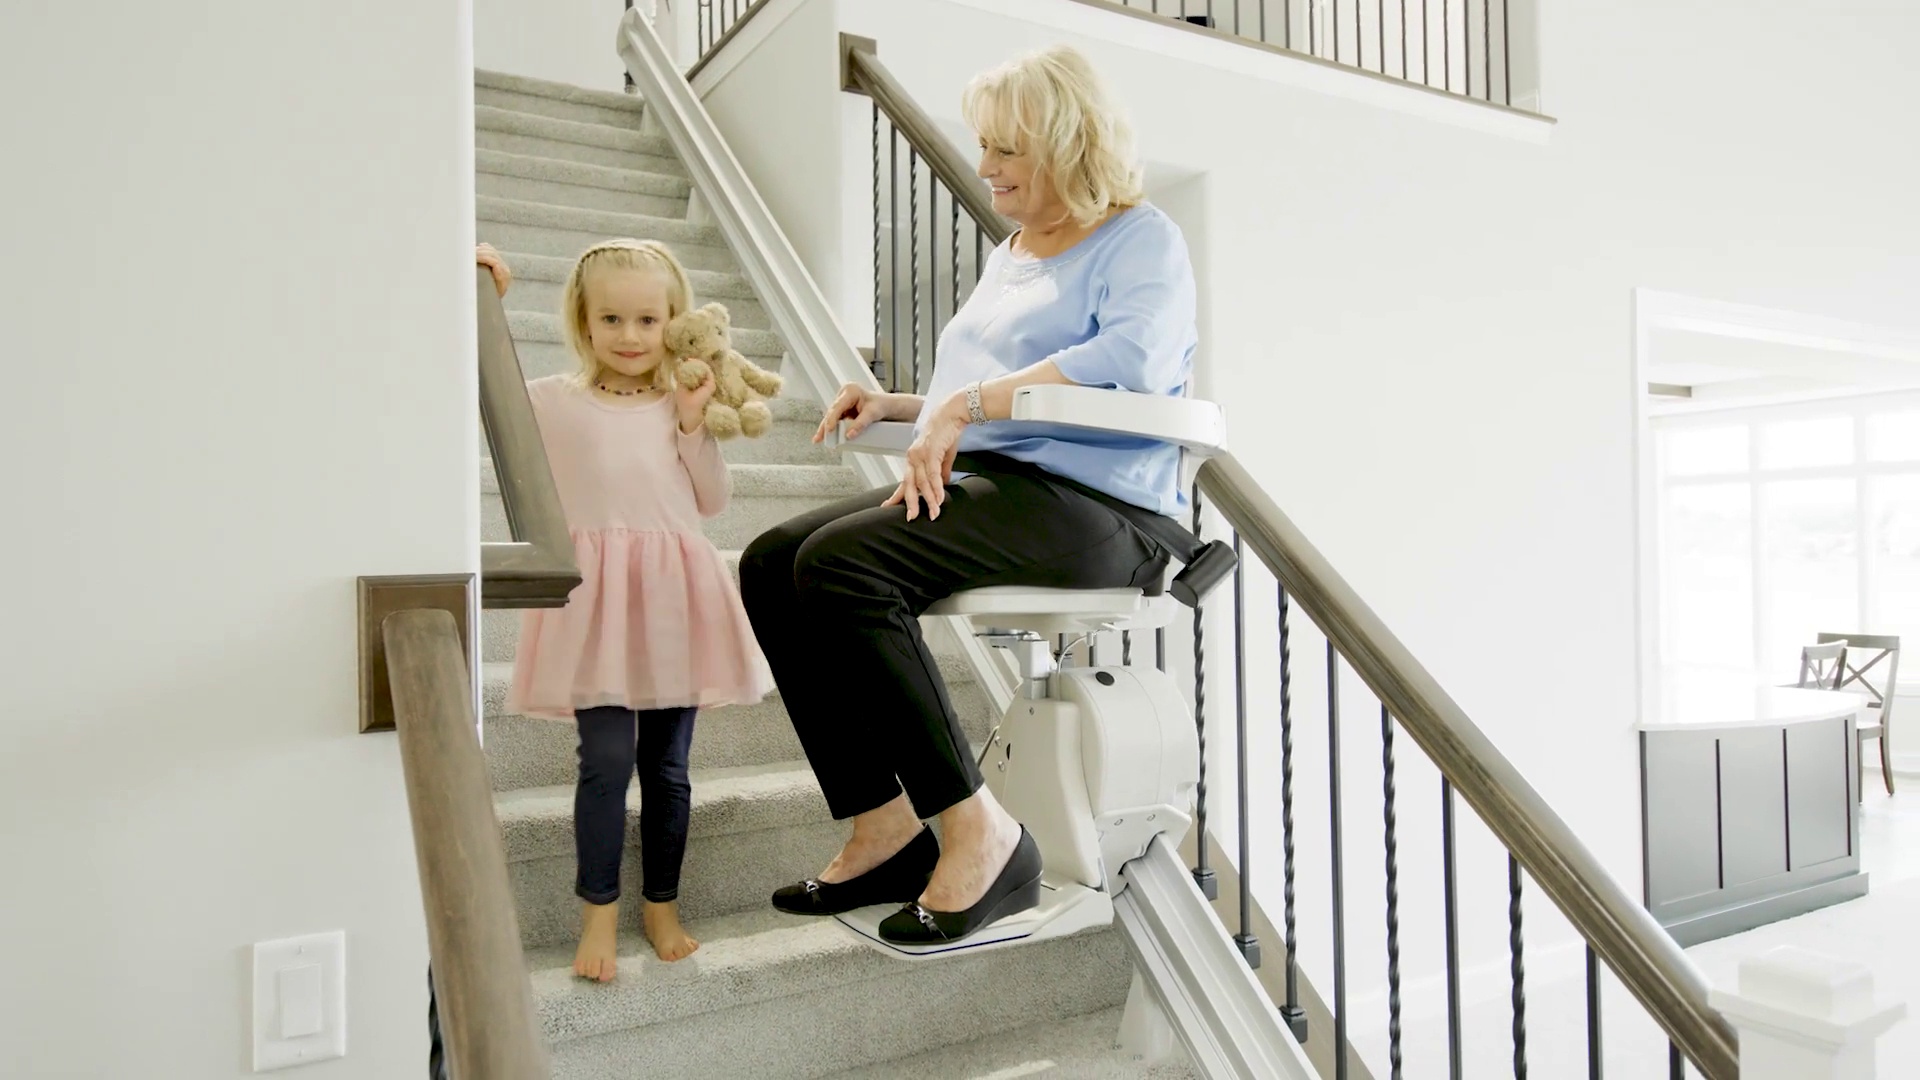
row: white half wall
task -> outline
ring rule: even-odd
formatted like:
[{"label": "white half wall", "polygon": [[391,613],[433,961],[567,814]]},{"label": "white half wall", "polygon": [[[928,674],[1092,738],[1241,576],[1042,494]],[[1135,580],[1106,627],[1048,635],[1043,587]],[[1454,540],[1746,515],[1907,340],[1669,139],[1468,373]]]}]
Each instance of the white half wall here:
[{"label": "white half wall", "polygon": [[228,0],[201,6],[32,4],[9,7],[0,46],[0,141],[7,149],[6,393],[0,396],[0,456],[9,471],[0,564],[8,567],[3,638],[8,705],[0,730],[0,1076],[208,1080],[251,1075],[250,943],[336,929],[347,933],[348,1057],[301,1070],[310,1080],[412,1080],[426,1070],[426,941],[396,739],[357,734],[355,576],[478,570],[471,3],[399,4],[370,0],[282,6]]},{"label": "white half wall", "polygon": [[[482,69],[556,81],[593,89],[617,91],[624,87],[624,68],[615,51],[616,29],[626,7],[624,0],[471,0],[473,12],[473,48],[475,65]],[[697,0],[671,0],[674,7],[692,7]]]},{"label": "white half wall", "polygon": [[[1539,30],[1553,124],[1056,0],[776,0],[760,18],[767,32],[703,73],[698,83],[764,196],[852,330],[868,323],[869,102],[837,91],[827,26],[877,40],[880,58],[934,119],[960,134],[959,93],[971,75],[1018,52],[1064,41],[1080,47],[1109,78],[1134,120],[1155,186],[1188,231],[1204,292],[1200,391],[1230,404],[1234,450],[1345,577],[1567,821],[1631,896],[1641,890],[1636,721],[1633,289],[1647,287],[1882,325],[1920,325],[1920,228],[1907,191],[1920,163],[1905,104],[1920,98],[1920,77],[1903,46],[1920,34],[1920,13],[1900,0],[1863,0],[1810,35],[1803,10],[1758,7],[1729,22],[1716,4],[1645,1],[1544,7]],[[1341,689],[1350,991],[1357,1000],[1385,991],[1383,852],[1378,707],[1349,674]],[[1329,989],[1325,657],[1301,619],[1293,643],[1300,919],[1303,957],[1323,993]],[[1398,752],[1403,969],[1411,986],[1439,965],[1438,777],[1402,732]],[[1252,575],[1247,613],[1256,888],[1270,914],[1279,911],[1277,653],[1272,582]],[[1506,859],[1461,805],[1463,950],[1495,1004],[1505,992]],[[1219,603],[1208,627],[1212,827],[1232,840],[1230,613]],[[1564,924],[1527,885],[1528,969],[1573,974],[1581,960]],[[784,140],[838,129],[839,153],[796,156]]]}]

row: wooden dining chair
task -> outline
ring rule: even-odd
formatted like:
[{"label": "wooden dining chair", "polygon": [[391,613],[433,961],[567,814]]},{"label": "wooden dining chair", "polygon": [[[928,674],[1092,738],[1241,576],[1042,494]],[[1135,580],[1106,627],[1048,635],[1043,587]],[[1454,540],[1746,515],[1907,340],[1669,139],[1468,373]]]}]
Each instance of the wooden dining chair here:
[{"label": "wooden dining chair", "polygon": [[[1900,639],[1895,635],[1821,633],[1816,636],[1817,648],[1838,645],[1844,650],[1838,664],[1840,678],[1833,688],[1845,689],[1856,685],[1867,694],[1874,719],[1858,726],[1858,734],[1862,748],[1866,739],[1878,739],[1884,786],[1890,796],[1895,790],[1890,753],[1890,714],[1896,694]],[[1807,667],[1803,649],[1803,676]]]},{"label": "wooden dining chair", "polygon": [[1846,655],[1849,643],[1845,637],[1829,640],[1823,635],[1819,644],[1803,647],[1796,688],[1834,690],[1839,688],[1846,665]]}]

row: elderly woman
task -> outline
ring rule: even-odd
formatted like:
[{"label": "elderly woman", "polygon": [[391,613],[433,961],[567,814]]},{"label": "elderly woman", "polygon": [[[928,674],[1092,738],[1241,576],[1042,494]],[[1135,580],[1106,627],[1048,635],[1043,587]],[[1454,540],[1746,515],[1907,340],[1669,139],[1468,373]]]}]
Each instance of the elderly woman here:
[{"label": "elderly woman", "polygon": [[[1113,501],[1169,516],[1183,508],[1178,447],[1149,440],[1009,420],[1015,391],[1028,386],[1079,385],[1166,396],[1184,395],[1197,338],[1195,285],[1183,235],[1166,215],[1145,202],[1126,126],[1083,56],[1064,46],[1026,57],[977,78],[964,94],[963,113],[980,140],[979,176],[991,187],[993,206],[1019,228],[990,254],[973,294],[944,329],[928,395],[882,393],[850,383],[828,407],[815,442],[845,420],[849,438],[876,421],[915,421],[904,481],[796,518],[755,539],[740,560],[742,598],[833,817],[852,820],[852,837],[819,876],[779,889],[772,903],[789,913],[834,914],[881,902],[905,905],[880,925],[883,937],[907,944],[956,939],[1036,904],[1042,862],[1033,840],[987,791],[917,620],[931,605],[960,589],[998,584],[1069,588],[1158,587],[1170,554]],[[942,843],[922,822],[940,818]]]}]

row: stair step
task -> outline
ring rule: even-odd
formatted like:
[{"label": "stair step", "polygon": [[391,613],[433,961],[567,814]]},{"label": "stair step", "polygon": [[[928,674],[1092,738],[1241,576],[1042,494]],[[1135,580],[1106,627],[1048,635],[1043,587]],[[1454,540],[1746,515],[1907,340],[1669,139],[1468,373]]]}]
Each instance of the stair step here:
[{"label": "stair step", "polygon": [[497,72],[475,70],[475,105],[529,113],[571,121],[638,128],[645,113],[644,100],[638,95],[592,90],[560,83]]},{"label": "stair step", "polygon": [[737,272],[739,268],[716,228],[689,224],[683,220],[476,195],[479,239],[503,251],[521,251],[576,260],[581,251],[611,237],[631,237],[666,242],[688,269]]},{"label": "stair step", "polygon": [[[515,341],[561,343],[565,341],[562,324],[557,314],[542,311],[510,310],[508,314],[509,327]],[[779,357],[786,351],[784,343],[776,332],[766,330],[732,327],[729,334],[734,348],[747,357]]]},{"label": "stair step", "polygon": [[[513,284],[503,303],[508,309],[556,313],[560,312],[566,275],[574,264],[572,259],[504,252],[514,276]],[[772,330],[771,316],[743,275],[735,273],[689,270],[689,278],[694,290],[694,303],[719,302],[727,306],[733,329]],[[527,277],[522,267],[535,262],[560,264],[558,274],[552,279]]]},{"label": "stair step", "polygon": [[[688,927],[702,945],[693,956],[673,964],[660,963],[636,936],[625,939],[620,974],[612,984],[591,984],[572,976],[570,946],[530,955],[534,992],[543,1027],[553,1047],[555,1074],[619,1080],[663,1076],[755,1077],[759,1080],[812,1078],[982,1039],[1025,1025],[1056,1023],[1113,1009],[1124,1000],[1132,968],[1123,938],[1112,929],[927,963],[906,961],[858,940],[835,921],[789,916],[766,909]],[[883,1072],[874,1075],[931,1076],[937,1073]]]},{"label": "stair step", "polygon": [[[566,345],[556,342],[523,341],[515,343],[515,350],[525,376],[529,380],[557,374],[574,374],[578,369],[577,360]],[[748,354],[750,359],[765,370],[785,374],[784,358],[778,355],[764,356]],[[806,396],[811,392],[802,379],[795,377],[789,379],[780,396]]]},{"label": "stair step", "polygon": [[1062,1021],[1040,1022],[932,1051],[832,1075],[825,1080],[898,1080],[903,1077],[972,1078],[976,1080],[1022,1077],[1053,1080],[1197,1080],[1199,1074],[1184,1062],[1150,1066],[1135,1061],[1118,1047],[1117,1040],[1124,1010],[1116,1006]]},{"label": "stair step", "polygon": [[486,150],[476,150],[476,194],[483,196],[668,218],[683,218],[687,210],[690,183],[683,178]]},{"label": "stair step", "polygon": [[[705,522],[704,534],[720,550],[741,550],[768,529],[827,502],[865,490],[856,473],[843,466],[773,465],[740,465],[732,468],[734,492],[726,510]],[[482,540],[501,543],[512,539],[497,490],[482,492]],[[483,471],[483,484],[490,471]]]},{"label": "stair step", "polygon": [[[664,135],[641,131],[635,126],[579,122],[483,105],[475,105],[476,142],[481,134],[533,140],[554,148],[549,152],[531,155],[638,169],[642,171],[660,171],[677,175],[687,175],[684,165],[678,160],[670,141]],[[605,160],[594,151],[607,151],[662,163],[651,168]],[[490,145],[487,149],[509,149]]]}]

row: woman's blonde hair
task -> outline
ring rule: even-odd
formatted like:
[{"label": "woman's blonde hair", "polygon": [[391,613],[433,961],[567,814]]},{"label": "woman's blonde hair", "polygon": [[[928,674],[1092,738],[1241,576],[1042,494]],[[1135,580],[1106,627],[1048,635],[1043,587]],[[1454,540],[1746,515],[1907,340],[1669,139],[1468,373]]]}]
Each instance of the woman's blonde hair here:
[{"label": "woman's blonde hair", "polygon": [[[669,320],[693,307],[692,287],[686,271],[669,247],[657,241],[617,237],[594,245],[580,255],[565,283],[560,315],[566,339],[579,365],[576,376],[582,383],[591,383],[600,377],[600,363],[593,353],[584,284],[588,269],[651,270],[660,273],[666,282]],[[655,386],[664,389],[669,385],[671,365],[663,362],[654,371]]]},{"label": "woman's blonde hair", "polygon": [[1095,224],[1112,209],[1134,206],[1144,200],[1141,174],[1134,157],[1130,124],[1113,104],[1106,87],[1083,55],[1069,46],[1061,45],[1020,57],[975,77],[963,93],[962,110],[967,124],[990,145],[1030,154],[1074,219],[1083,226]]}]

